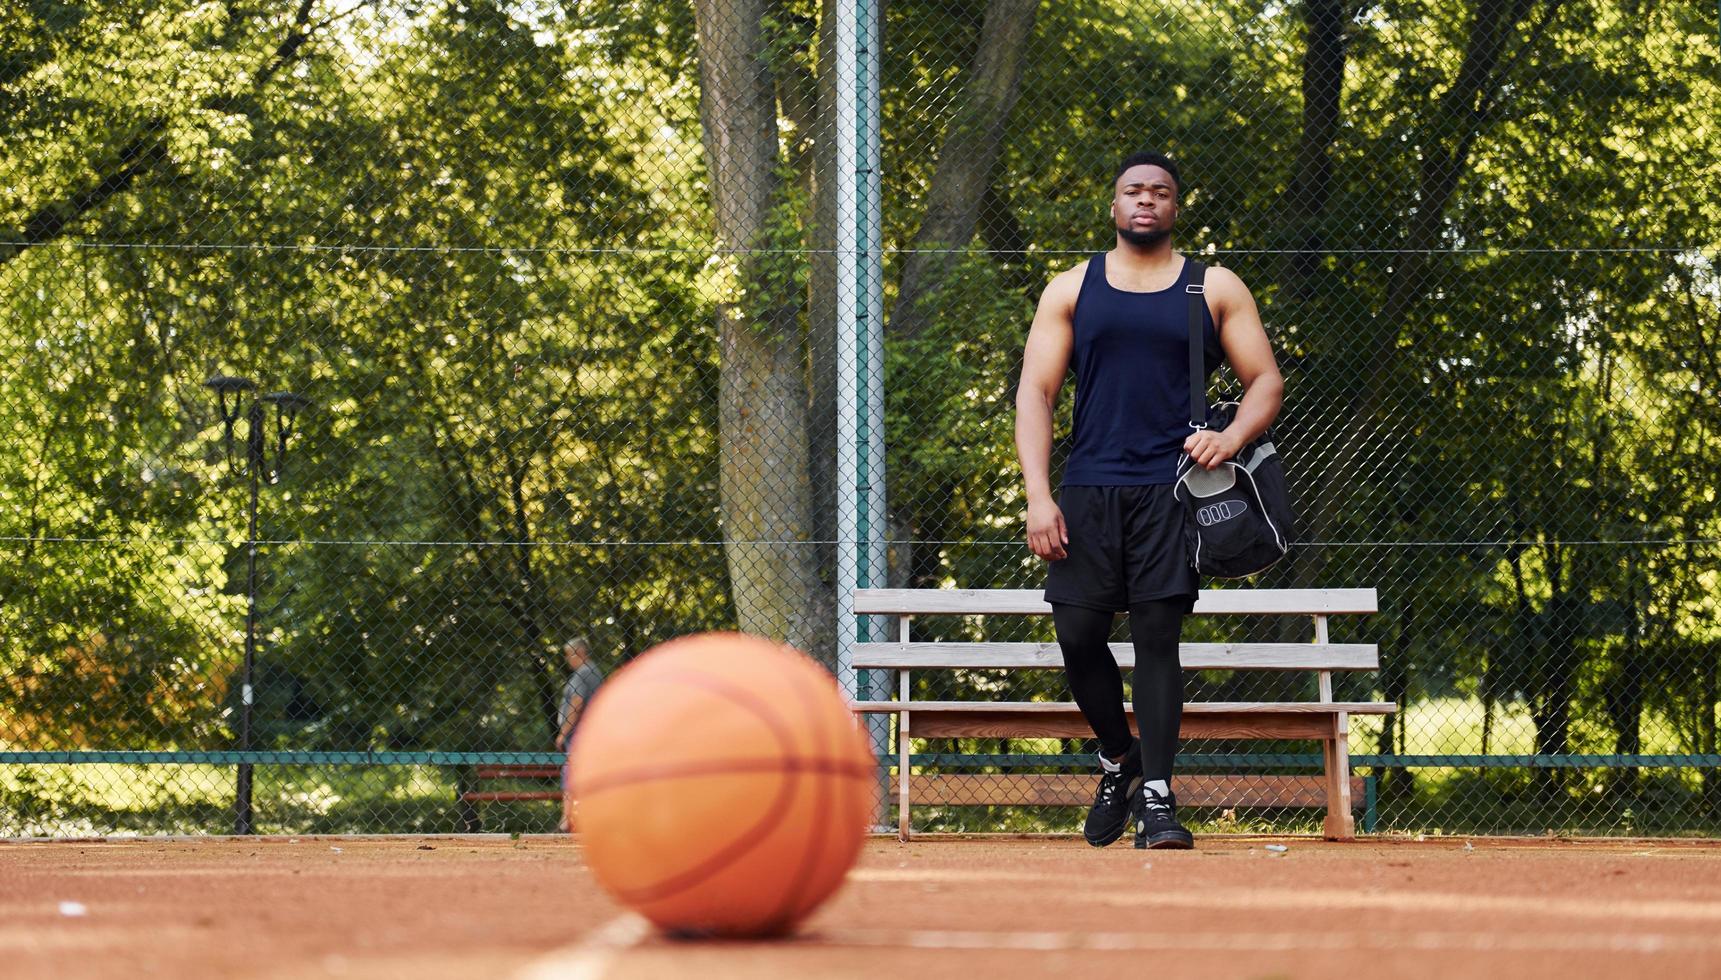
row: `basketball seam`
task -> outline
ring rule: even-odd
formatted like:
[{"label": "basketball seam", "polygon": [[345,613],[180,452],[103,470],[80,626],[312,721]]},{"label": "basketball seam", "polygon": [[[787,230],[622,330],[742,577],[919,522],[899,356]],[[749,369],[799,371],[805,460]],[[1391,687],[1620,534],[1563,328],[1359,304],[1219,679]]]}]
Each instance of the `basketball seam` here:
[{"label": "basketball seam", "polygon": [[[808,878],[813,855],[819,851],[823,836],[817,833],[810,834],[807,849],[802,853],[800,862],[785,894],[772,916],[773,929],[784,929],[791,920],[792,911],[799,903]],[[826,803],[827,781],[819,780],[814,783],[815,794],[814,807],[814,827],[823,827],[827,808]],[[815,750],[822,754],[825,748],[822,727],[817,723],[821,720],[814,716],[812,729],[815,739]]]},{"label": "basketball seam", "polygon": [[[717,873],[756,846],[763,835],[776,826],[789,793],[788,785],[780,785],[776,796],[756,823],[741,834],[730,844],[701,863],[646,886],[617,890],[618,894],[630,901],[661,901],[689,888],[708,876]],[[727,700],[758,718],[770,731],[782,751],[787,752],[791,747],[780,718],[750,692],[735,688],[722,678],[696,672],[687,672],[676,676],[671,681],[707,691]]]},{"label": "basketball seam", "polygon": [[667,767],[643,773],[627,772],[614,777],[606,776],[594,780],[595,785],[580,792],[579,798],[588,799],[616,789],[630,787],[657,781],[713,774],[775,773],[806,772],[846,775],[855,778],[871,778],[873,768],[843,760],[789,756],[777,759],[733,760],[708,764],[689,764],[678,767]]},{"label": "basketball seam", "polygon": [[[665,900],[722,870],[753,848],[780,824],[787,807],[788,790],[780,790],[757,824],[737,839],[738,847],[733,845],[699,865],[649,885],[635,888],[616,888],[617,895],[627,901],[652,902]],[[785,734],[784,721],[752,692],[736,688],[724,679],[713,675],[690,672],[673,677],[672,681],[704,689],[728,700],[752,714],[764,723],[786,751],[792,742]],[[792,776],[784,783],[791,790],[800,776],[795,770],[779,765],[777,773]]]}]

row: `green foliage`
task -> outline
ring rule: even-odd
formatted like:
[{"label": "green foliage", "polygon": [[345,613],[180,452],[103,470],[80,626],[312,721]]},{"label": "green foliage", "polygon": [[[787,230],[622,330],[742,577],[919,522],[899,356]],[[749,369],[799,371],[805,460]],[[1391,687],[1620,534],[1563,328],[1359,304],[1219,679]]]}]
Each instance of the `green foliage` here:
[{"label": "green foliage", "polygon": [[[712,188],[702,155],[694,19],[683,4],[376,3],[255,5],[28,2],[0,19],[0,650],[0,742],[30,748],[227,746],[244,628],[246,477],[230,460],[204,379],[234,373],[313,398],[260,499],[259,747],[547,748],[562,636],[587,633],[608,667],[671,635],[735,622],[717,459],[718,306],[741,281],[754,323],[817,332],[804,299],[818,281],[818,183],[804,152],[843,120],[785,128],[779,195],[758,253],[731,261],[712,254]],[[1106,179],[1123,153],[1148,145],[1176,154],[1189,180],[1179,242],[1232,268],[1255,290],[1288,378],[1281,436],[1308,513],[1324,513],[1317,584],[1379,586],[1387,611],[1359,631],[1384,645],[1383,694],[1409,702],[1451,695],[1524,706],[1540,751],[1614,751],[1646,717],[1662,718],[1689,751],[1716,751],[1717,363],[1719,129],[1699,107],[1721,104],[1712,4],[1530,3],[1487,90],[1463,112],[1453,89],[1479,5],[1399,0],[1362,9],[1351,22],[1329,198],[1308,227],[1288,211],[1302,121],[1303,8],[1226,0],[1160,8],[1087,0],[1043,5],[979,234],[922,296],[928,327],[887,347],[888,476],[894,526],[914,538],[910,584],[1034,587],[1042,569],[1019,545],[1022,502],[1011,435],[1020,350],[1041,284],[1108,244]],[[972,65],[984,3],[888,4],[883,93],[887,308]],[[764,63],[790,86],[817,81],[819,5],[773,4]],[[1331,486],[1359,430],[1376,465]],[[1428,159],[1451,161],[1450,197],[1428,202]],[[1401,253],[1429,205],[1439,219],[1426,254]],[[1302,266],[1286,256],[1307,232],[1319,243]],[[973,623],[928,623],[929,631],[969,636]],[[810,391],[831,383],[809,355]]]}]

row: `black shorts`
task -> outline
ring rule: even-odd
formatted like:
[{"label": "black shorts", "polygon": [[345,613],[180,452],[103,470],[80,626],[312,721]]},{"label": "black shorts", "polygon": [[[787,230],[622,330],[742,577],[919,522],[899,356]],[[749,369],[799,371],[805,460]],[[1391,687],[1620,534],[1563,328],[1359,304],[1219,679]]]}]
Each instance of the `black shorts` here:
[{"label": "black shorts", "polygon": [[1199,579],[1188,557],[1182,533],[1183,516],[1171,484],[1139,486],[1063,486],[1057,501],[1064,516],[1069,539],[1064,559],[1050,562],[1044,596],[1048,602],[1126,613],[1131,603],[1181,597],[1193,605],[1199,589]]}]

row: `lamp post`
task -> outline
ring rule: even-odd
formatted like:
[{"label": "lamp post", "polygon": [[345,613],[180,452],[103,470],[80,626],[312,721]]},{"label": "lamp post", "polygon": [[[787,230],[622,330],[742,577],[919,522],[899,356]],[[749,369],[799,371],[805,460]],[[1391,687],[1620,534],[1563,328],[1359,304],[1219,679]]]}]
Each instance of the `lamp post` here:
[{"label": "lamp post", "polygon": [[[235,425],[243,409],[247,423],[245,438],[245,470],[249,485],[247,528],[247,601],[245,642],[241,681],[239,751],[248,753],[252,747],[253,674],[256,644],[256,597],[257,517],[260,486],[266,474],[270,483],[275,483],[284,467],[287,445],[300,411],[310,406],[310,400],[293,392],[279,391],[252,397],[248,408],[242,406],[246,396],[259,387],[251,379],[219,375],[209,379],[205,385],[215,391],[224,429],[224,443],[229,464],[234,464],[233,446]],[[234,834],[251,834],[253,826],[252,785],[252,763],[241,760],[237,771]],[[277,443],[274,454],[275,469],[269,472],[265,405],[275,407]]]}]

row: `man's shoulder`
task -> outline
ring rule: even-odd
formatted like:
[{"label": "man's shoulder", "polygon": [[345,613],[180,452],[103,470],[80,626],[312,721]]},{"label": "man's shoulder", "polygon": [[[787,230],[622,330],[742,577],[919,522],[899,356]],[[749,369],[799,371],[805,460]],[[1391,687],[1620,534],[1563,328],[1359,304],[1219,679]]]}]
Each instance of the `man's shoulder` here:
[{"label": "man's shoulder", "polygon": [[1093,259],[1088,258],[1057,273],[1048,283],[1043,292],[1043,298],[1061,300],[1067,304],[1072,304],[1079,293],[1089,264]]},{"label": "man's shoulder", "polygon": [[[1248,288],[1241,278],[1229,268],[1218,264],[1207,263],[1205,285],[1217,292],[1226,293],[1248,293]],[[1196,256],[1190,256],[1191,260],[1200,261]]]},{"label": "man's shoulder", "polygon": [[1053,284],[1060,283],[1079,285],[1084,278],[1090,265],[1094,260],[1093,256],[1088,256],[1072,265],[1065,268],[1056,274],[1051,281]]}]

